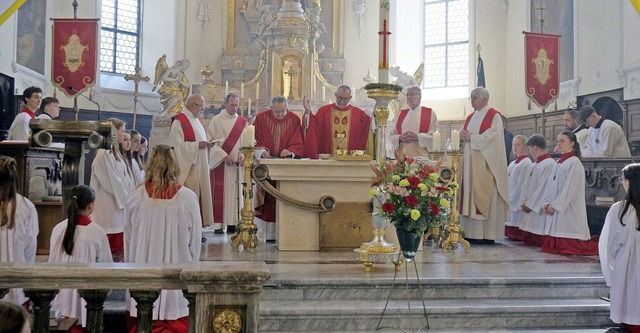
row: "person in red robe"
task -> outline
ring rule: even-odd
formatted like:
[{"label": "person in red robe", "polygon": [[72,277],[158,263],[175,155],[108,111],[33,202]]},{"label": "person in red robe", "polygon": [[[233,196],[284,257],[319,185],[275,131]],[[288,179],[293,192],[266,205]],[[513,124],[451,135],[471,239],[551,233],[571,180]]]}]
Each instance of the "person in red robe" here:
[{"label": "person in red robe", "polygon": [[333,154],[338,148],[338,141],[336,140],[339,134],[344,134],[343,149],[350,150],[366,150],[368,154],[372,155],[373,151],[373,138],[371,130],[371,118],[364,110],[349,104],[352,97],[350,87],[345,85],[340,85],[335,94],[336,102],[331,104],[320,107],[315,114],[312,113],[308,99],[303,99],[303,105],[305,109],[305,118],[309,118],[309,122],[305,121],[305,128],[304,133],[305,145],[304,156],[312,158],[317,158],[317,154],[324,153]]},{"label": "person in red robe", "polygon": [[[257,150],[255,157],[259,159],[266,158],[296,158],[302,156],[303,150],[303,143],[301,121],[297,115],[288,111],[286,98],[282,96],[277,96],[272,99],[272,105],[271,109],[257,114],[254,122],[255,130],[255,137]],[[256,222],[258,228],[264,230],[266,240],[275,240],[275,215],[276,199],[265,193],[263,197],[259,192],[256,196],[255,213],[257,217]],[[261,200],[262,196],[265,200]]]}]

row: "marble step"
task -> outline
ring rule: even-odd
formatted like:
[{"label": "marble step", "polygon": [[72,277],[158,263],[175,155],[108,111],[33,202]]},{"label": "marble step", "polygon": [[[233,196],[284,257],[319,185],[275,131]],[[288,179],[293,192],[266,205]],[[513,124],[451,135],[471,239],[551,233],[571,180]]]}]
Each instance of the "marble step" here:
[{"label": "marble step", "polygon": [[[438,333],[462,333],[460,332],[469,333],[627,333],[621,329],[614,328],[588,327],[579,327],[581,328],[569,329],[545,329],[541,330],[525,329],[466,329],[462,330],[458,329],[435,329],[423,330],[419,332]],[[366,333],[364,332],[371,333],[371,330],[337,331],[308,331],[305,330],[301,331],[277,331],[283,333]],[[397,333],[401,331],[395,329],[382,329],[378,330],[375,330],[375,333]],[[262,331],[261,332],[267,333],[275,331]]]},{"label": "marble step", "polygon": [[[585,327],[598,328],[609,321],[609,303],[599,299],[589,298],[538,298],[536,299],[519,299],[435,300],[425,299],[425,305],[429,320],[432,329],[458,329],[465,332],[469,329],[494,329],[535,328],[564,329]],[[298,301],[288,300],[266,300],[260,303],[260,332],[270,332],[320,331],[325,332],[374,331],[384,308],[386,299],[372,300],[341,300],[319,300]],[[425,324],[421,300],[410,300],[411,315],[406,301],[391,300],[388,306],[381,326],[399,328],[406,331],[412,327],[409,318],[413,318],[414,330]]]}]

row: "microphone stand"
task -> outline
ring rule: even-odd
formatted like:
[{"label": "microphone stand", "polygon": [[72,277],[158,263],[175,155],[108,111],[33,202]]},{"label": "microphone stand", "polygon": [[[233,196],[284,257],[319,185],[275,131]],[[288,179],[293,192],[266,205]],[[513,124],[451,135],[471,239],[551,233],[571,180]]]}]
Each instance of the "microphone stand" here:
[{"label": "microphone stand", "polygon": [[[68,88],[74,92],[76,92],[76,94],[81,96],[88,100],[97,106],[98,110],[98,121],[102,120],[101,119],[101,109],[100,105],[91,98],[84,95],[84,94],[70,86]],[[77,96],[75,99],[74,108],[77,108]],[[78,120],[77,117],[76,115],[76,120]]]}]

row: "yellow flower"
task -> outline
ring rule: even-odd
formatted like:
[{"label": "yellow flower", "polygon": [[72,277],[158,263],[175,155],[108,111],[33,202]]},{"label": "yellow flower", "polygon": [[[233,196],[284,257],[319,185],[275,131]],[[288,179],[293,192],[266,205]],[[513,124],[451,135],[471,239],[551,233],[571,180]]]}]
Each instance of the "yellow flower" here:
[{"label": "yellow flower", "polygon": [[421,215],[419,210],[415,209],[412,209],[410,213],[411,217],[414,221],[418,219]]},{"label": "yellow flower", "polygon": [[400,180],[401,177],[398,175],[393,175],[391,178],[392,181],[396,181]]},{"label": "yellow flower", "polygon": [[409,185],[409,181],[407,179],[403,179],[399,182],[399,186],[403,187],[407,187]]},{"label": "yellow flower", "polygon": [[440,201],[440,206],[444,208],[448,208],[449,206],[449,201],[447,199],[443,198],[441,198]]},{"label": "yellow flower", "polygon": [[426,190],[427,188],[427,187],[424,183],[420,183],[419,185],[418,183],[418,188],[422,191]]},{"label": "yellow flower", "polygon": [[369,192],[369,197],[372,198],[373,198],[378,194],[378,190],[376,189],[371,189]]},{"label": "yellow flower", "polygon": [[429,173],[429,178],[434,181],[435,181],[439,179],[439,175],[435,173],[431,173],[430,175]]}]

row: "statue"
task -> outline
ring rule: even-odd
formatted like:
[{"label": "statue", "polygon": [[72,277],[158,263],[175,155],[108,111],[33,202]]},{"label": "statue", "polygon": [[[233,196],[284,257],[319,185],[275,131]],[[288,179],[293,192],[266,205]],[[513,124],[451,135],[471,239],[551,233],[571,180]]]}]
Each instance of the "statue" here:
[{"label": "statue", "polygon": [[321,7],[320,3],[315,0],[307,0],[306,7],[306,12],[307,16],[310,21],[312,28],[318,31],[325,33],[327,32],[326,27],[321,21],[320,18]]},{"label": "statue", "polygon": [[274,7],[272,5],[266,4],[262,6],[261,13],[260,21],[257,32],[258,32],[258,36],[262,36],[267,27],[269,27],[273,21],[275,17]]},{"label": "statue", "polygon": [[359,39],[362,39],[362,36],[364,31],[364,27],[367,7],[367,3],[366,0],[355,0],[353,4],[353,8],[356,21],[356,27],[357,25]]},{"label": "statue", "polygon": [[404,88],[411,86],[418,85],[417,81],[415,78],[400,70],[399,66],[391,66],[389,69],[389,73],[395,77],[396,77],[396,84],[401,86]]},{"label": "statue", "polygon": [[155,76],[152,91],[154,91],[162,80],[162,85],[158,91],[161,96],[161,102],[164,108],[164,112],[175,113],[181,112],[184,108],[190,89],[190,84],[184,72],[190,65],[190,61],[185,59],[177,61],[173,67],[169,68],[166,59],[166,53],[158,61],[155,68]]}]

